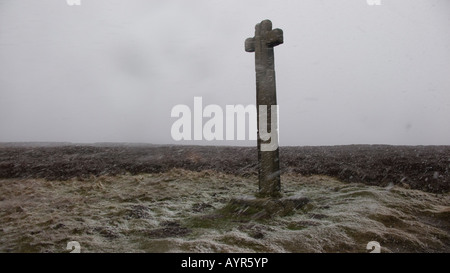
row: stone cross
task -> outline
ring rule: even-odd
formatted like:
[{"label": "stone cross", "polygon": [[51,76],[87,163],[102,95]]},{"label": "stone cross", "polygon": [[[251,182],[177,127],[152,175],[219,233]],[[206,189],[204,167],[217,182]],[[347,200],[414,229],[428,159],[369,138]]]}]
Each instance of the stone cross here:
[{"label": "stone cross", "polygon": [[[256,88],[257,112],[257,121],[258,131],[257,135],[258,157],[259,195],[263,197],[279,197],[281,188],[279,160],[277,114],[276,86],[275,81],[274,58],[274,51],[273,47],[283,43],[283,31],[280,29],[272,29],[272,24],[270,20],[265,20],[255,26],[255,37],[246,39],[245,44],[245,51],[250,52],[255,52]],[[262,128],[271,133],[272,139],[269,140],[263,133]],[[270,142],[273,149],[263,149]],[[266,115],[266,119],[261,119],[260,115]],[[265,122],[268,124],[261,124]]]}]

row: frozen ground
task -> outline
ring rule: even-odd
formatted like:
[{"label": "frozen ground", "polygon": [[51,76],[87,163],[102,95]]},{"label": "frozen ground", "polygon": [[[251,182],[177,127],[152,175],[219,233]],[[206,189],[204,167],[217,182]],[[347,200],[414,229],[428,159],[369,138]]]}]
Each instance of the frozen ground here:
[{"label": "frozen ground", "polygon": [[241,211],[227,211],[227,204],[232,197],[251,195],[257,188],[257,179],[255,175],[242,176],[214,171],[202,171],[198,172],[181,169],[172,169],[165,172],[135,175],[130,174],[94,176],[50,181],[38,178],[10,178],[0,179],[0,252],[68,252],[65,247],[69,241],[79,241],[82,252],[365,252],[368,241],[380,242],[382,252],[450,252],[450,193],[433,193],[396,186],[391,184],[386,187],[344,182],[322,175],[303,176],[291,172],[282,176],[283,194],[287,196],[302,196],[310,199],[310,203],[288,215],[259,218]]}]

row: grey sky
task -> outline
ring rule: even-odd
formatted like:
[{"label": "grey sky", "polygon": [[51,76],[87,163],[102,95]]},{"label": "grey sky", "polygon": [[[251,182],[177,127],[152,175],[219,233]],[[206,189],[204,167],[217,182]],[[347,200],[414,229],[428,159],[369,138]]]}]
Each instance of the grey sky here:
[{"label": "grey sky", "polygon": [[[278,101],[280,108],[280,145],[388,144],[424,145],[439,144],[450,145],[450,0],[381,0],[382,6],[368,6],[365,0],[251,1],[234,0],[172,1],[81,0],[81,6],[68,6],[65,0],[32,1],[20,0],[0,0],[0,141],[37,141],[177,143],[171,139],[170,130],[175,118],[170,117],[171,108],[179,103],[193,107],[194,96],[202,96],[204,105],[255,104],[254,54],[244,52],[244,40],[254,34],[254,25],[264,19],[271,19],[275,28],[283,28],[285,43],[275,48]],[[205,142],[182,142],[188,144],[242,145],[254,142]]]}]

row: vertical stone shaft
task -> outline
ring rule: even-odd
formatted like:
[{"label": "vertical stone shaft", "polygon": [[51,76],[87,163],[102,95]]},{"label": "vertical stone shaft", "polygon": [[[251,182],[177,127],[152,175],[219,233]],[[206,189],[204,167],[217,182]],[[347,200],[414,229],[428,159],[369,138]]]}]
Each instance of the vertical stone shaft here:
[{"label": "vertical stone shaft", "polygon": [[275,76],[274,63],[274,51],[273,46],[283,43],[283,38],[282,31],[278,29],[272,30],[272,25],[269,20],[265,20],[255,26],[255,37],[247,39],[246,44],[246,51],[255,52],[256,88],[257,114],[258,118],[257,122],[258,130],[257,136],[258,156],[259,190],[260,195],[265,196],[278,196],[281,188],[279,160],[279,152],[278,143],[276,143],[276,150],[270,151],[265,151],[261,150],[261,143],[270,143],[271,139],[266,141],[260,138],[260,105],[267,107],[267,132],[272,132],[272,136],[274,135],[272,130],[278,130],[278,128],[272,128],[272,105],[277,105]]}]

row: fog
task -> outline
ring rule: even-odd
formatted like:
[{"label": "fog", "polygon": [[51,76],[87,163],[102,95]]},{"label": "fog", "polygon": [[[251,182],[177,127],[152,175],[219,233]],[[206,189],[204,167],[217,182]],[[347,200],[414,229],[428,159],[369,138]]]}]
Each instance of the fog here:
[{"label": "fog", "polygon": [[133,142],[163,144],[225,145],[254,145],[255,141],[173,141],[170,128],[177,119],[170,116],[174,105],[183,104],[193,107],[194,97],[202,97],[204,105],[252,104],[256,102],[254,53],[244,52],[244,39],[254,36],[254,25],[264,19],[270,19],[275,27],[284,30],[284,44],[275,47],[275,63],[279,112],[280,142],[281,146],[294,145],[387,144],[400,145],[450,145],[450,0],[381,0],[381,6],[369,6],[365,0],[249,1],[228,0],[158,1],[81,0],[81,6],[68,6],[65,0],[30,1],[20,0],[0,0],[0,142],[36,141],[81,142]]}]

